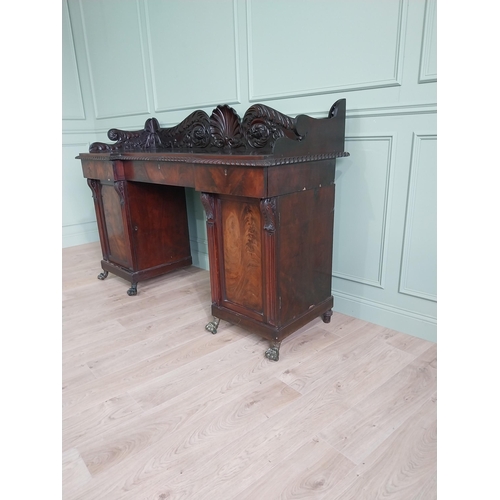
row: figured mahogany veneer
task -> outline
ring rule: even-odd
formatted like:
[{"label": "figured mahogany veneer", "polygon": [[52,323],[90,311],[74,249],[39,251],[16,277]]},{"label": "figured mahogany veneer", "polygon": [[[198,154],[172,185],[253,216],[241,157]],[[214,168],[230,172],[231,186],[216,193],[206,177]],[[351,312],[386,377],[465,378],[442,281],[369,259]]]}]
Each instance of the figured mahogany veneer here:
[{"label": "figured mahogany veneer", "polygon": [[319,315],[327,323],[332,313],[331,279],[333,234],[334,183],[336,158],[349,155],[344,151],[345,103],[343,98],[332,106],[327,118],[316,119],[303,115],[293,119],[261,104],[251,106],[241,119],[228,105],[218,106],[209,117],[204,111],[196,111],[175,127],[163,129],[155,118],[148,119],[143,130],[135,131],[110,130],[108,136],[115,144],[93,143],[89,152],[80,154],[83,172],[93,193],[103,256],[101,280],[111,272],[131,282],[130,295],[136,295],[138,282],[192,263],[190,250],[184,187],[190,187],[201,192],[201,200],[206,213],[213,315],[216,319],[206,327],[215,334],[220,319],[248,327],[272,341],[272,347],[265,353],[269,359],[278,360],[281,340]]}]

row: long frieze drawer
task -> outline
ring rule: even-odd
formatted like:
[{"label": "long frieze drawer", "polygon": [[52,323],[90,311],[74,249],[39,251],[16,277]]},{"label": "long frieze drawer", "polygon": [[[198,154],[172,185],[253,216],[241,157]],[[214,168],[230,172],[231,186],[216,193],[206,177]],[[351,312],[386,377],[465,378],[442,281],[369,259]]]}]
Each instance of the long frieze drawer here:
[{"label": "long frieze drawer", "polygon": [[82,166],[84,178],[91,179],[95,179],[105,181],[114,181],[114,176],[112,162],[103,160],[82,160]]},{"label": "long frieze drawer", "polygon": [[262,167],[215,166],[203,165],[197,165],[195,172],[195,189],[199,191],[213,193],[226,194],[258,198],[263,198],[267,196],[267,185],[266,181],[267,169]]},{"label": "long frieze drawer", "polygon": [[125,178],[131,181],[143,182],[176,186],[194,187],[195,183],[194,178],[194,165],[182,162],[143,161],[123,161]]}]

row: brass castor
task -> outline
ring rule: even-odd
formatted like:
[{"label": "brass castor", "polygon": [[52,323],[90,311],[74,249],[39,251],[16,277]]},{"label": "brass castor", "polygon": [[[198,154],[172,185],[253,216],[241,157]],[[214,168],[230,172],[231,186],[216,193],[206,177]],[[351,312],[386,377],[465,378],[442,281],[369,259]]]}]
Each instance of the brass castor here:
[{"label": "brass castor", "polygon": [[278,361],[279,359],[279,351],[281,343],[281,341],[274,341],[269,349],[266,350],[265,354],[266,358],[267,358],[272,361]]},{"label": "brass castor", "polygon": [[322,319],[324,323],[330,323],[333,312],[331,309],[327,311],[322,315]]},{"label": "brass castor", "polygon": [[214,321],[208,323],[205,327],[205,329],[213,334],[216,334],[218,326],[219,326],[220,320],[219,318],[214,317]]}]

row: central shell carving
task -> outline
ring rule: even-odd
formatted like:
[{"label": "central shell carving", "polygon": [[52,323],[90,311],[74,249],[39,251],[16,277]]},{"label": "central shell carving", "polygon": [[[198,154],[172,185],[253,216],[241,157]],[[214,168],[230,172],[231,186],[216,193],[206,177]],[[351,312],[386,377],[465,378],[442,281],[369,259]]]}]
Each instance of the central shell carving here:
[{"label": "central shell carving", "polygon": [[210,129],[212,137],[212,144],[220,149],[225,147],[233,149],[243,145],[243,136],[241,131],[240,118],[234,109],[227,105],[223,105],[214,109],[210,119]]}]

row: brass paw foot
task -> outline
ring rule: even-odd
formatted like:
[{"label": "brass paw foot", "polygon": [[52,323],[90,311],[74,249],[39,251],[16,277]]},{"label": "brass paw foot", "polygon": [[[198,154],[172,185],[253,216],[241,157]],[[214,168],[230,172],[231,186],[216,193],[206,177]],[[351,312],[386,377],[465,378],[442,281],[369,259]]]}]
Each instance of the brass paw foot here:
[{"label": "brass paw foot", "polygon": [[219,318],[214,317],[214,321],[208,323],[205,327],[205,329],[213,334],[216,334],[218,326],[219,326],[220,320]]},{"label": "brass paw foot", "polygon": [[97,278],[100,280],[104,280],[108,275],[108,271],[103,271],[103,272],[99,274]]},{"label": "brass paw foot", "polygon": [[273,343],[273,344],[270,348],[266,350],[265,355],[268,359],[274,361],[278,361],[279,359],[279,351],[281,343],[277,341]]}]

